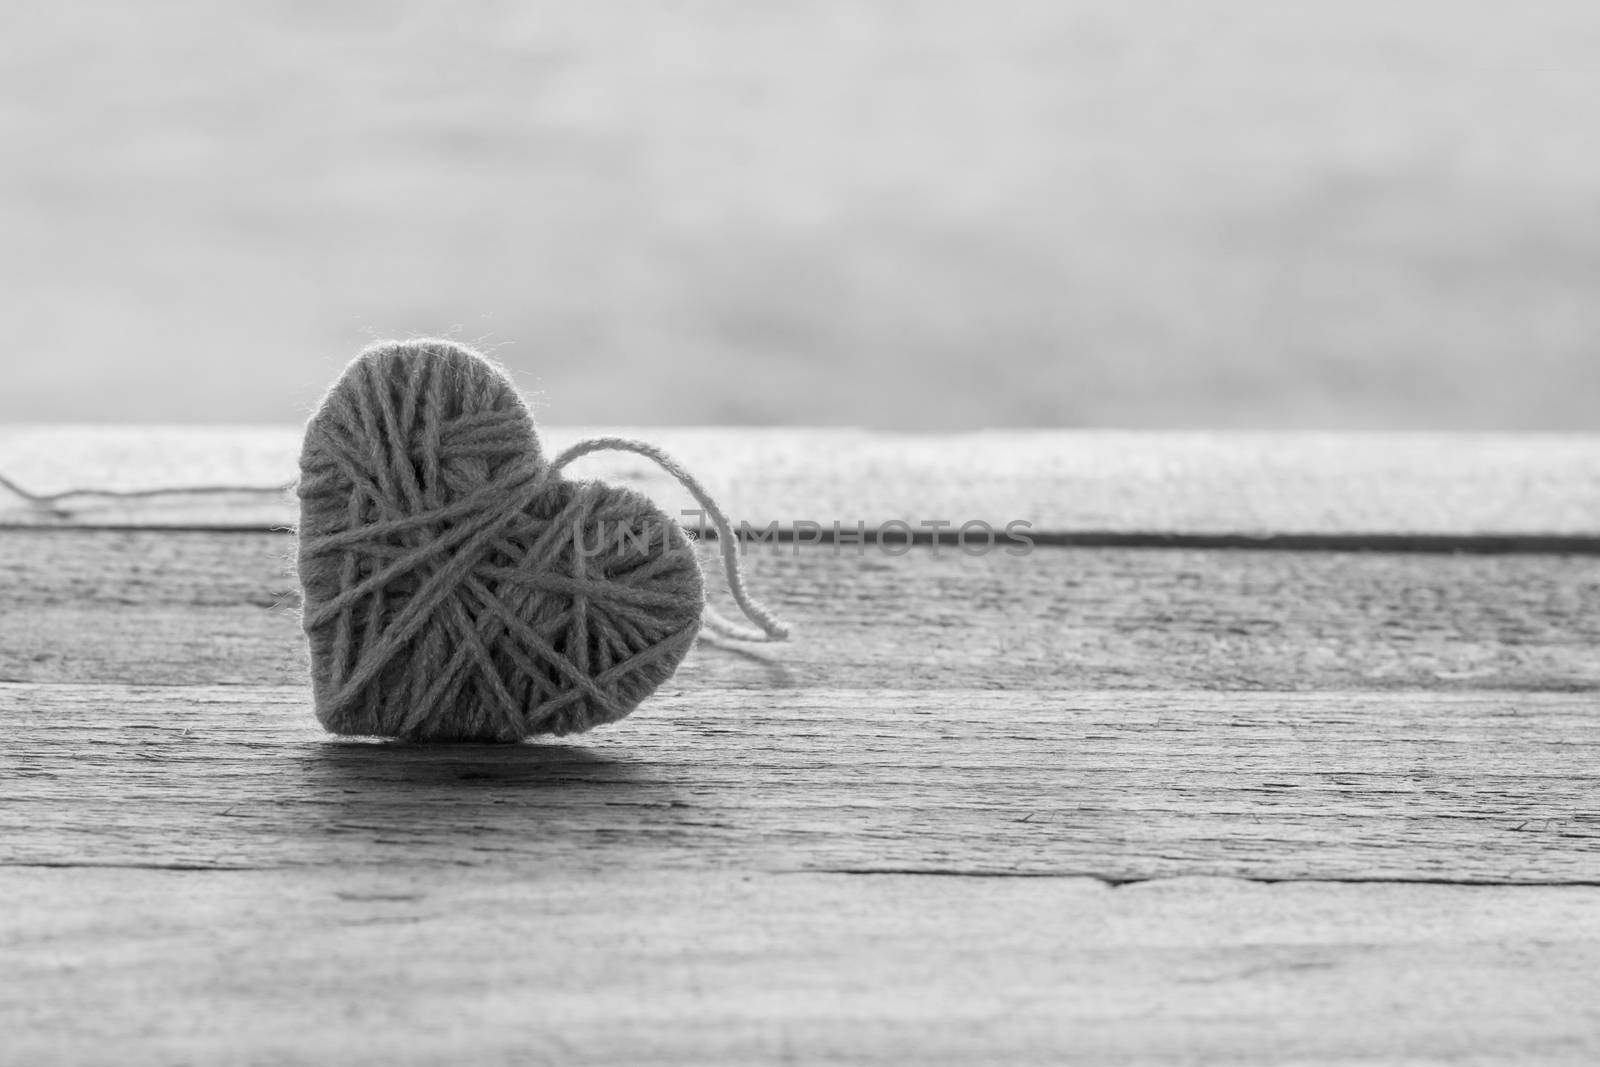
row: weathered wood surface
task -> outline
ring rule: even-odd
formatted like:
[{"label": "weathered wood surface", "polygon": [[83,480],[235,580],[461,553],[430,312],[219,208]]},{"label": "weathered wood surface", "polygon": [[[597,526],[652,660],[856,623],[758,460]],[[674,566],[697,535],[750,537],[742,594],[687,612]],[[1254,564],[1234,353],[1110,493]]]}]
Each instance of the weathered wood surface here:
[{"label": "weathered wood surface", "polygon": [[[753,547],[746,560],[753,588],[795,624],[795,637],[785,645],[734,649],[703,646],[689,656],[678,679],[694,688],[786,687],[1277,689],[1470,688],[1600,691],[1600,558],[1584,555],[1506,555],[1114,549],[1040,546],[1027,555],[966,556],[951,546],[918,546],[899,557],[826,546]],[[0,530],[0,681],[301,684],[306,677],[288,534],[169,531]]]},{"label": "weathered wood surface", "polygon": [[0,856],[6,864],[217,869],[399,864],[537,871],[692,869],[1091,876],[1114,882],[1203,873],[1266,880],[1377,880],[1600,885],[1600,811],[1595,810],[1594,757],[1600,743],[1596,698],[1576,694],[1167,693],[868,689],[711,690],[675,685],[626,722],[574,740],[515,746],[419,746],[330,740],[315,724],[302,687],[0,686],[7,722]]},{"label": "weathered wood surface", "polygon": [[[1026,519],[1037,534],[1086,536],[1129,535],[1445,538],[1494,537],[1535,546],[1545,541],[1600,545],[1600,438],[1576,435],[996,432],[938,436],[839,430],[664,429],[601,431],[556,427],[543,431],[550,453],[582,436],[605,431],[645,437],[670,450],[717,495],[731,515],[759,526],[807,521],[873,529],[888,520],[1008,523]],[[295,478],[300,428],[102,427],[0,427],[0,473],[41,494],[80,487],[127,489],[218,484],[277,485]],[[0,489],[0,525],[48,524],[267,527],[293,523],[295,504],[287,494],[167,497],[129,501],[80,498],[60,517],[33,508]],[[573,467],[574,475],[611,478],[641,487],[673,512],[693,505],[662,473],[640,457],[600,455]]]},{"label": "weathered wood surface", "polygon": [[[743,650],[702,641],[670,685],[625,722],[579,738],[509,747],[418,747],[327,738],[310,711],[287,533],[244,532],[292,519],[291,502],[266,495],[89,503],[60,518],[1,503],[0,557],[0,1063],[1318,1063],[1595,1063],[1600,1047],[1600,442],[1592,438],[1041,434],[924,439],[830,432],[652,431],[746,519],[1027,518],[1058,540],[1181,534],[1188,548],[1060,547],[975,556],[924,543],[899,556],[827,546],[767,546],[746,557],[756,589],[797,625],[791,645]],[[0,471],[35,489],[274,481],[292,476],[295,430],[0,430]],[[1283,545],[1458,547],[1474,554],[1200,548],[1268,535]],[[626,458],[581,474],[644,475]]]},{"label": "weathered wood surface", "polygon": [[0,868],[5,966],[0,975],[0,1060],[17,1064],[625,1064],[1006,1064],[1593,1064],[1600,1051],[1600,890],[1258,883],[1179,878],[1112,889],[1097,881],[693,872],[470,870],[396,867],[300,872],[71,871]]}]

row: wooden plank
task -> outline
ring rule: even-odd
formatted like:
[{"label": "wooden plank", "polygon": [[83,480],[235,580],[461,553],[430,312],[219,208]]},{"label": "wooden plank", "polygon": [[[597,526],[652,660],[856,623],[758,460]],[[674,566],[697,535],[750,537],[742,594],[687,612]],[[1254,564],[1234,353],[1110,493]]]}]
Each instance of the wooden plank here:
[{"label": "wooden plank", "polygon": [[7,912],[0,1015],[8,1062],[23,1064],[231,1063],[828,1064],[1593,1064],[1600,1050],[1600,889],[1247,883],[1190,878],[1113,889],[1089,880],[748,875],[715,871],[651,874],[399,868],[306,872],[0,871]]},{"label": "wooden plank", "polygon": [[[821,545],[754,548],[747,559],[754,589],[795,624],[795,638],[783,646],[735,649],[701,643],[678,675],[690,687],[1098,688],[1440,688],[1596,690],[1600,680],[1600,558],[1581,556],[1037,548],[1028,555],[967,556],[950,547],[918,546],[900,558]],[[288,535],[153,531],[0,530],[0,679],[18,681],[301,684],[307,678]]]},{"label": "wooden plank", "polygon": [[[1600,436],[1032,431],[918,436],[845,430],[656,428],[625,430],[550,429],[544,433],[551,450],[596,431],[643,437],[664,446],[697,474],[735,517],[759,525],[804,521],[874,529],[889,520],[1007,523],[1025,519],[1040,536],[1150,535],[1333,538],[1498,538],[1530,546],[1563,541],[1595,547],[1600,541]],[[300,430],[295,427],[129,427],[17,426],[0,429],[0,473],[39,493],[86,486],[121,490],[230,483],[270,486],[294,479]],[[286,494],[73,501],[68,515],[53,516],[0,491],[0,524],[148,525],[259,528],[288,525],[295,520],[295,504]],[[574,473],[628,482],[643,489],[674,514],[692,502],[638,456],[586,458]]]},{"label": "wooden plank", "polygon": [[1391,880],[1600,885],[1600,819],[1593,810],[1593,753],[1600,744],[1595,697],[1570,694],[1185,693],[670,689],[624,723],[567,741],[508,746],[411,746],[330,739],[314,722],[303,687],[132,687],[7,685],[0,694],[9,739],[0,761],[0,865],[132,866],[213,869],[402,865],[540,871],[686,869],[1088,875],[1115,882],[1204,873],[1262,879]]},{"label": "wooden plank", "polygon": [[[938,1062],[1594,1062],[1600,1033],[1600,826],[1593,813],[1593,758],[1600,736],[1600,559],[1591,556],[1040,548],[974,557],[924,544],[899,557],[818,546],[772,546],[750,555],[756,588],[796,622],[797,641],[773,650],[699,646],[674,681],[624,724],[569,740],[510,747],[416,747],[329,739],[311,718],[287,534],[59,529],[1,531],[0,745],[0,1032],[17,1062],[518,1060],[565,1063]],[[794,437],[766,486],[749,467],[750,501],[814,500],[885,517],[896,500],[1044,501],[1070,533],[1080,489],[1094,508],[1131,485],[1107,515],[1221,523],[1167,529],[1366,538],[1376,530],[1472,540],[1596,529],[1586,440],[1554,464],[1551,438],[1504,461],[1465,449],[1478,481],[1434,484],[1416,471],[1460,472],[1421,451],[1386,475],[1372,453],[1340,472],[1335,448],[1321,469],[1322,513],[1273,457],[1161,467],[1041,468],[1023,456],[992,480],[943,451],[867,446],[865,472],[808,460]],[[250,526],[238,500],[85,512],[69,522]],[[1347,525],[1351,516],[1397,514],[1407,491],[1422,503],[1423,527]],[[147,458],[109,430],[129,479],[176,452],[158,435]],[[237,435],[194,431],[196,455]],[[750,438],[711,435],[708,455]]]}]

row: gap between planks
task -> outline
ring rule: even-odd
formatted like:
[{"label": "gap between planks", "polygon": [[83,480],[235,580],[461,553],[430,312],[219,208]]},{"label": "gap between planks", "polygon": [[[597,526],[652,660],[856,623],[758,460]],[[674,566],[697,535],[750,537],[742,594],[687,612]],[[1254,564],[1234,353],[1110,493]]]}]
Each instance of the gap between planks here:
[{"label": "gap between planks", "polygon": [[[1510,554],[1600,555],[1600,535],[1511,533],[1501,534],[1397,534],[1364,532],[1297,534],[1237,534],[1133,531],[1024,531],[1010,535],[1000,528],[985,536],[980,529],[967,536],[946,531],[932,532],[875,526],[837,530],[784,527],[766,528],[757,523],[752,529],[736,528],[738,542],[759,548],[764,545],[839,546],[851,549],[864,541],[872,550],[894,554],[907,547],[940,546],[973,553],[1047,547],[1231,550],[1499,555]],[[0,523],[0,531],[67,529],[94,532],[123,533],[157,529],[175,533],[230,534],[294,534],[294,525],[284,522],[220,525],[165,522],[109,523],[74,520],[57,523]],[[700,541],[713,544],[720,539],[714,528],[693,531]]]}]

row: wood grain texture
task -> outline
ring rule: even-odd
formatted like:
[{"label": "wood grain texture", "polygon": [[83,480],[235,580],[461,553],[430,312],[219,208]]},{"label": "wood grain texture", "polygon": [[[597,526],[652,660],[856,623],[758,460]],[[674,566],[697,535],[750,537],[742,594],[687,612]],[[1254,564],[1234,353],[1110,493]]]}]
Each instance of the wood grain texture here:
[{"label": "wood grain texture", "polygon": [[[900,558],[817,545],[754,548],[746,560],[755,590],[795,624],[795,639],[782,646],[737,649],[701,644],[679,672],[681,684],[696,688],[891,688],[1526,689],[1597,690],[1600,680],[1600,557],[1542,555],[1464,555],[1039,547],[1027,555],[966,556],[951,547],[917,546]],[[287,534],[150,531],[0,530],[0,681],[303,684],[306,664]]]},{"label": "wood grain texture", "polygon": [[1115,882],[1200,873],[1274,880],[1430,880],[1511,884],[1600,884],[1600,818],[1593,809],[1593,770],[1600,732],[1594,697],[1568,694],[1361,694],[1055,692],[671,689],[623,723],[568,741],[512,746],[413,746],[330,739],[314,722],[303,687],[129,687],[0,685],[9,742],[1,760],[0,865],[136,866],[209,869],[409,865],[634,873],[654,868],[1091,876]]},{"label": "wood grain texture", "polygon": [[[556,427],[542,431],[551,452],[594,431],[640,436],[664,446],[688,466],[737,519],[788,526],[802,520],[875,528],[888,520],[984,520],[997,527],[1023,519],[1042,535],[1148,534],[1152,535],[1496,537],[1537,543],[1538,537],[1600,541],[1600,437],[1547,435],[1027,432],[918,435],[839,430],[671,429],[600,431]],[[108,427],[41,426],[0,428],[0,471],[38,493],[85,487],[122,489],[215,484],[275,485],[295,478],[300,428]],[[69,515],[52,517],[0,491],[0,524],[63,524],[264,528],[292,524],[296,506],[286,494],[74,501]],[[619,480],[643,488],[673,513],[693,503],[648,462],[632,456],[594,457],[573,468],[577,475]]]},{"label": "wood grain texture", "polygon": [[[1600,825],[1594,807],[1600,712],[1600,554],[1568,552],[1472,554],[1282,550],[1282,534],[1353,545],[1383,533],[1501,550],[1525,535],[1547,549],[1600,536],[1600,441],[1576,438],[1012,434],[925,439],[827,432],[653,431],[748,519],[1027,518],[1056,533],[1277,535],[1280,550],[1042,546],[978,557],[924,543],[900,557],[833,546],[764,546],[746,557],[756,590],[796,624],[792,645],[752,650],[701,642],[673,682],[623,724],[573,739],[516,746],[409,746],[328,738],[311,717],[288,533],[240,532],[293,518],[287,499],[157,499],[48,519],[1,504],[0,597],[0,1063],[1137,1063],[1593,1063],[1600,1054]],[[98,468],[109,487],[275,480],[292,472],[295,431],[0,430],[0,471],[47,491]],[[643,475],[627,460],[583,473]]]},{"label": "wood grain texture", "polygon": [[1270,885],[1190,878],[1114,888],[1090,880],[759,875],[720,871],[650,873],[394,867],[303,872],[208,872],[0,869],[5,967],[0,972],[0,1061],[31,1067],[192,1063],[501,1064],[601,1065],[902,1064],[1592,1064],[1600,1053],[1600,890],[1321,884]]}]

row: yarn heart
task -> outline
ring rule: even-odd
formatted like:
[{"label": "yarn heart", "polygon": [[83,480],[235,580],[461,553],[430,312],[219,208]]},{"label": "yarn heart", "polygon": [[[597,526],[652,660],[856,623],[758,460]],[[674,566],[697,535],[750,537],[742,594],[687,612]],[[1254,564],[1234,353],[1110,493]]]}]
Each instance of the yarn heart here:
[{"label": "yarn heart", "polygon": [[517,740],[535,733],[568,734],[622,718],[674,673],[699,631],[704,601],[702,573],[683,530],[637,492],[596,481],[570,481],[544,456],[530,413],[506,374],[481,356],[451,342],[428,340],[380,344],[362,353],[336,382],[307,426],[301,459],[298,565],[317,716],[333,733],[424,740]]}]

